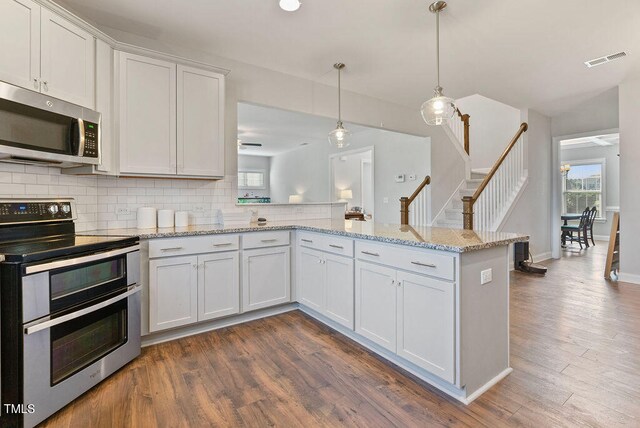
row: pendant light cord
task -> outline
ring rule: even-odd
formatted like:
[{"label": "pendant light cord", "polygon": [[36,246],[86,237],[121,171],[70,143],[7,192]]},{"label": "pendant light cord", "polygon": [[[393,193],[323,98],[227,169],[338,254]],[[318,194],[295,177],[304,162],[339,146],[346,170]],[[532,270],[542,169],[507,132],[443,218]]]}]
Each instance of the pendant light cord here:
[{"label": "pendant light cord", "polygon": [[439,18],[440,10],[436,11],[436,54],[437,76],[437,88],[440,88],[440,58],[439,37]]},{"label": "pendant light cord", "polygon": [[338,121],[339,123],[343,122],[341,120],[341,68],[338,68],[338,112],[339,112],[338,116]]}]

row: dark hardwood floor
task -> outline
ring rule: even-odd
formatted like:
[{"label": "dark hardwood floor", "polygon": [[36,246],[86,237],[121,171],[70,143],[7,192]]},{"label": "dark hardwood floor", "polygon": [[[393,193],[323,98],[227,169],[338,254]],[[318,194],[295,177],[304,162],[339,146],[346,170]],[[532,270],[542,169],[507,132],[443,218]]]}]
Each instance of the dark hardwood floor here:
[{"label": "dark hardwood floor", "polygon": [[298,311],[146,348],[141,357],[42,424],[47,427],[64,427],[295,426],[352,426],[375,427],[402,426],[529,426],[533,427],[600,426],[640,426],[640,285],[607,283],[603,278],[606,244],[598,243],[588,250],[566,249],[563,260],[546,262],[550,270],[545,278],[513,273],[511,292],[511,361],[514,372],[470,405],[465,406],[390,366],[361,347]]}]

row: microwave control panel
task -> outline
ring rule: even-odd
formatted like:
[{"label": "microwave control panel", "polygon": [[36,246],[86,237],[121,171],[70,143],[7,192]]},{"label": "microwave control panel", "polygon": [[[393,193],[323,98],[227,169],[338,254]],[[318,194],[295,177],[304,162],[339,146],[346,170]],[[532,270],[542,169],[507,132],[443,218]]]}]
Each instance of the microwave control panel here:
[{"label": "microwave control panel", "polygon": [[86,121],[84,122],[85,128],[85,142],[83,156],[88,157],[98,158],[99,130],[98,124]]}]

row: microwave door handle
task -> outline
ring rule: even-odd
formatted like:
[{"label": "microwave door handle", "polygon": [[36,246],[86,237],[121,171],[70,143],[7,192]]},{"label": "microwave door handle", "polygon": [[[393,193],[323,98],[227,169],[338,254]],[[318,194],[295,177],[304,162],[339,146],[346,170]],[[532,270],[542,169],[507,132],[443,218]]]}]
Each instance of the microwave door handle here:
[{"label": "microwave door handle", "polygon": [[128,287],[126,292],[92,306],[83,309],[72,313],[67,314],[57,318],[41,322],[25,328],[24,332],[27,336],[43,330],[51,328],[55,326],[83,316],[107,307],[124,299],[136,293],[140,292],[141,287],[136,284]]},{"label": "microwave door handle", "polygon": [[78,129],[78,150],[76,154],[78,156],[82,156],[84,155],[85,143],[85,125],[83,119],[79,118],[77,119]]}]

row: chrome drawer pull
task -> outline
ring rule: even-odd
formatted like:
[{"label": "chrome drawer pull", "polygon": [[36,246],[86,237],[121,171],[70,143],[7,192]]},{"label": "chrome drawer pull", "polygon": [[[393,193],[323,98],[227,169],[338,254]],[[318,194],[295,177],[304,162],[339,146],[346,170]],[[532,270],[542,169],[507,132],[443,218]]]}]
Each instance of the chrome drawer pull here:
[{"label": "chrome drawer pull", "polygon": [[377,253],[370,252],[366,251],[361,251],[362,254],[364,254],[372,256],[378,257],[381,256]]},{"label": "chrome drawer pull", "polygon": [[344,247],[342,246],[332,244],[328,245],[333,248],[342,249],[344,249]]},{"label": "chrome drawer pull", "polygon": [[437,266],[435,264],[423,263],[415,261],[410,262],[415,265],[427,267],[432,268],[436,268]]},{"label": "chrome drawer pull", "polygon": [[313,241],[311,240],[302,238],[301,240],[302,242],[313,243]]},{"label": "chrome drawer pull", "polygon": [[276,242],[278,240],[276,239],[262,239],[261,242],[266,243],[272,242]]},{"label": "chrome drawer pull", "polygon": [[214,244],[214,247],[219,247],[230,246],[234,244],[232,243],[217,243],[219,244]]},{"label": "chrome drawer pull", "polygon": [[182,250],[185,248],[183,247],[172,247],[170,248],[163,248],[160,250],[164,252],[171,251],[177,251]]}]

